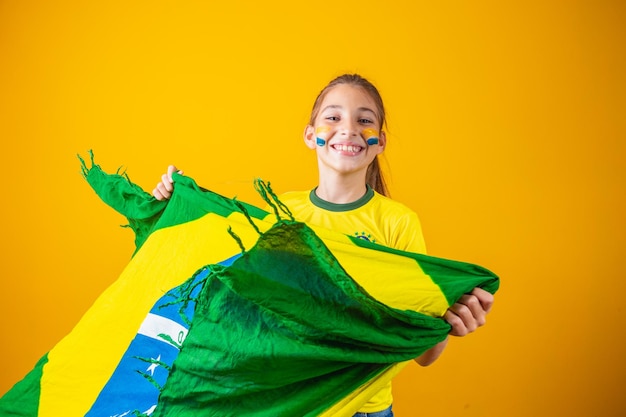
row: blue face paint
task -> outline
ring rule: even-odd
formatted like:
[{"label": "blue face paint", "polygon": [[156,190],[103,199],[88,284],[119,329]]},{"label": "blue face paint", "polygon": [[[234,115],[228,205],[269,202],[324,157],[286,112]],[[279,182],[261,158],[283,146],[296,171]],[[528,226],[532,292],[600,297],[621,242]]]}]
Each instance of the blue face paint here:
[{"label": "blue face paint", "polygon": [[362,134],[365,139],[366,137],[366,143],[370,146],[377,145],[379,144],[378,131],[374,129],[370,128],[369,128],[362,130]]},{"label": "blue face paint", "polygon": [[[326,140],[325,138],[329,132],[330,131],[330,127],[326,126],[320,126],[315,129],[316,136],[316,144],[321,147],[325,146],[326,144]],[[325,137],[320,137],[323,136]]]}]

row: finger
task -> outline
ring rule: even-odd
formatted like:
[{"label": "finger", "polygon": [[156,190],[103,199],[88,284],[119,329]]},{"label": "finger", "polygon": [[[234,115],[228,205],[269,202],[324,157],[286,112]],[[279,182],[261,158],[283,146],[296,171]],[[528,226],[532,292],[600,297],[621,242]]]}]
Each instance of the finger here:
[{"label": "finger", "polygon": [[161,193],[158,188],[155,187],[152,192],[152,194],[157,200],[161,201],[165,199],[165,198]]},{"label": "finger", "polygon": [[167,177],[170,183],[173,183],[172,175],[173,173],[178,171],[180,174],[180,171],[173,165],[169,165],[167,171]]},{"label": "finger", "polygon": [[477,287],[470,293],[477,297],[484,311],[488,313],[491,309],[493,305],[494,301],[494,295],[485,290]]},{"label": "finger", "polygon": [[162,176],[162,180],[160,184],[161,185],[162,185],[165,190],[171,193],[173,190],[173,182],[170,176],[169,175],[171,174],[163,174]]},{"label": "finger", "polygon": [[156,189],[162,197],[164,199],[169,199],[171,196],[171,190],[168,190],[163,182],[159,182],[161,183],[158,183]]},{"label": "finger", "polygon": [[455,336],[465,336],[470,332],[461,318],[451,310],[447,310],[444,315],[444,319],[451,325],[451,329],[449,334]]},{"label": "finger", "polygon": [[465,294],[459,299],[458,303],[468,308],[472,316],[478,327],[483,326],[486,322],[486,315],[487,313],[484,309],[480,301],[477,297],[472,294]]},{"label": "finger", "polygon": [[465,334],[470,333],[474,331],[478,328],[478,323],[469,307],[467,305],[460,303],[456,303],[448,309],[457,316],[462,322],[465,329]]}]

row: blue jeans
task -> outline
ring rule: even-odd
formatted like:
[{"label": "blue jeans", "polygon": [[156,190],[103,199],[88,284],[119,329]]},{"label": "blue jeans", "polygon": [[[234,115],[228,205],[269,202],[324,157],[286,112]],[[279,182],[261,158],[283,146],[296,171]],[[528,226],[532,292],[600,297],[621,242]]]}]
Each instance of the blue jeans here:
[{"label": "blue jeans", "polygon": [[354,415],[353,417],[393,417],[394,415],[392,410],[392,406],[390,406],[390,407],[384,410],[378,412],[368,413],[363,413],[359,412]]}]

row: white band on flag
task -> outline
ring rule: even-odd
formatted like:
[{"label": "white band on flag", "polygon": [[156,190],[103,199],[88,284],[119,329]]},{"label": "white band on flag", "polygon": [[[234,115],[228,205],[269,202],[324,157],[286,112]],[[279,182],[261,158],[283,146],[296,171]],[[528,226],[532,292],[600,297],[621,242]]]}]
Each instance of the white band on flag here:
[{"label": "white band on flag", "polygon": [[[165,317],[149,313],[146,318],[142,323],[138,331],[139,334],[167,343],[179,349],[187,335],[188,329],[176,322]],[[162,336],[164,335],[169,336],[170,340]]]}]

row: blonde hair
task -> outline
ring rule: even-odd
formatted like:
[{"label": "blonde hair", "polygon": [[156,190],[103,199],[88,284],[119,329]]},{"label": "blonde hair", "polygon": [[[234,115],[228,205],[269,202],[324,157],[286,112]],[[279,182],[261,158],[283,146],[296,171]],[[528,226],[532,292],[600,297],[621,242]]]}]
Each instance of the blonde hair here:
[{"label": "blonde hair", "polygon": [[[382,98],[377,88],[369,81],[365,78],[357,74],[343,74],[330,81],[321,91],[318,95],[314,103],[311,114],[309,124],[313,126],[319,113],[322,102],[330,90],[336,86],[341,84],[345,84],[361,88],[370,95],[376,106],[379,125],[381,129],[386,127],[386,121],[385,110]],[[389,193],[380,166],[378,155],[368,167],[366,175],[366,183],[377,192],[388,197]]]}]

